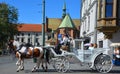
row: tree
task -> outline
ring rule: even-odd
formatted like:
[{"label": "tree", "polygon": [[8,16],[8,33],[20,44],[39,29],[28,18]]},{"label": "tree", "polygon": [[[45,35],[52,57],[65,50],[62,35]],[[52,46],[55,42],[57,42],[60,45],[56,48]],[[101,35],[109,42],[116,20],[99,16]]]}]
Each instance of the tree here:
[{"label": "tree", "polygon": [[18,14],[18,10],[16,8],[5,3],[0,3],[0,49],[2,46],[3,48],[9,37],[10,38],[14,36],[14,35],[18,33],[17,28]]}]

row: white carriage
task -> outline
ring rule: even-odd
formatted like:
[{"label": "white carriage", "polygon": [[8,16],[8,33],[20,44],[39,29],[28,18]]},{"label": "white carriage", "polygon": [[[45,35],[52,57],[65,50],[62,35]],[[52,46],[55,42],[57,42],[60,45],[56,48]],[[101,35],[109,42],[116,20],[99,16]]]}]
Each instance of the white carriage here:
[{"label": "white carriage", "polygon": [[112,63],[112,58],[107,54],[108,50],[103,48],[96,48],[92,50],[84,50],[84,44],[83,46],[84,42],[84,39],[76,39],[77,42],[78,40],[78,46],[80,41],[80,44],[82,44],[82,48],[81,49],[77,48],[73,48],[72,51],[73,52],[69,52],[62,50],[61,49],[62,53],[60,54],[55,54],[57,53],[53,50],[54,46],[46,46],[46,48],[50,49],[50,50],[52,53],[51,58],[53,66],[58,72],[65,72],[69,70],[70,64],[70,58],[72,57],[77,59],[81,62],[79,63],[86,63],[83,65],[87,65],[86,64],[92,69],[94,69],[98,71],[98,72],[105,73],[109,72],[112,68],[113,64]]}]

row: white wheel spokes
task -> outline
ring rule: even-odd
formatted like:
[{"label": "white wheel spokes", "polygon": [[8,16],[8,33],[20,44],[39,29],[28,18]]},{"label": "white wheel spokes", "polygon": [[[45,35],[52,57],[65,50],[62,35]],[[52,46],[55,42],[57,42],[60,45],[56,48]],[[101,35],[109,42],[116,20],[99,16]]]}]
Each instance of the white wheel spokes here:
[{"label": "white wheel spokes", "polygon": [[59,72],[66,72],[69,68],[69,63],[67,59],[60,59],[57,61],[56,59],[55,65],[54,65],[56,70]]},{"label": "white wheel spokes", "polygon": [[98,60],[100,61],[96,60],[97,62],[95,64],[96,69],[100,72],[101,72],[105,73],[110,71],[112,68],[112,62],[110,56],[106,55],[101,55],[96,59],[100,59]]}]

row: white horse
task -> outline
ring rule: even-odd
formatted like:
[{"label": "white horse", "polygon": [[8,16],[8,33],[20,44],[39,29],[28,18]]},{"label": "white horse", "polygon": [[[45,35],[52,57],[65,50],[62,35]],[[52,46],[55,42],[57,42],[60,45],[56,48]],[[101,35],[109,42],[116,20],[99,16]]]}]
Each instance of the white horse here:
[{"label": "white horse", "polygon": [[[33,47],[22,45],[17,41],[13,40],[10,40],[10,42],[9,47],[13,49],[17,49],[16,52],[16,58],[17,56],[18,60],[16,63],[17,67],[18,65],[17,72],[21,71],[19,70],[24,70],[24,59],[30,59],[36,57],[37,58],[37,62],[33,69],[32,68],[32,72],[37,71],[39,69],[40,63],[41,61],[42,63],[41,65],[44,70],[47,71],[48,56],[48,52],[45,53],[45,55],[44,57],[44,50],[46,50],[47,52],[47,50],[41,47]],[[45,64],[46,67],[44,67],[43,63],[46,63]],[[43,58],[45,57],[46,55],[46,59]],[[42,61],[44,60],[44,62]]]}]

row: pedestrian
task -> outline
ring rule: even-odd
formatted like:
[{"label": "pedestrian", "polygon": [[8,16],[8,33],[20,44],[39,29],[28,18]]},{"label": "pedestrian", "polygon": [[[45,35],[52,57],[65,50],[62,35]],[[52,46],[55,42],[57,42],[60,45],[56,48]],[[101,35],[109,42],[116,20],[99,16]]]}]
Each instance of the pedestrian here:
[{"label": "pedestrian", "polygon": [[120,60],[120,47],[116,47],[114,50],[114,59],[119,60]]}]

